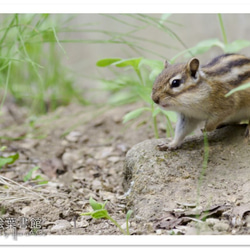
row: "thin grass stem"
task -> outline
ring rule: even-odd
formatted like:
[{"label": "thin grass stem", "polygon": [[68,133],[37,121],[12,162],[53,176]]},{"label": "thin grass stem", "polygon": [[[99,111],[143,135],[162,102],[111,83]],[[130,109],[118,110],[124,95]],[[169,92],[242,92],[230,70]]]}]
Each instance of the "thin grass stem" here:
[{"label": "thin grass stem", "polygon": [[223,15],[219,14],[218,15],[220,26],[222,33],[224,44],[228,44],[228,42],[225,30],[224,25],[222,18],[222,16]]}]

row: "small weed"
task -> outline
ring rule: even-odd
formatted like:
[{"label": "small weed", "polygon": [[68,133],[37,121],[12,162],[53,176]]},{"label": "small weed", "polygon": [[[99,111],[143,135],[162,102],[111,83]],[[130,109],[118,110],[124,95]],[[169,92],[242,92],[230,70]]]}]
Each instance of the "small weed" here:
[{"label": "small weed", "polygon": [[0,216],[4,215],[5,213],[6,215],[7,210],[4,206],[0,206]]},{"label": "small weed", "polygon": [[[3,166],[7,165],[12,164],[19,158],[19,154],[17,152],[16,154],[10,155],[6,157],[2,156],[0,156],[0,170]],[[6,146],[2,146],[0,150],[0,152],[3,152],[6,148]]]},{"label": "small weed", "polygon": [[49,183],[48,182],[48,181],[43,178],[42,176],[38,175],[37,175],[34,177],[32,177],[33,173],[39,169],[41,167],[37,166],[33,168],[23,177],[24,182],[31,181],[38,181],[39,186],[40,185]]},{"label": "small weed", "polygon": [[129,227],[128,223],[130,216],[131,218],[132,210],[129,210],[126,215],[126,231],[122,229],[121,225],[110,216],[108,212],[105,208],[107,201],[104,203],[98,203],[91,197],[90,196],[89,202],[93,210],[92,212],[84,213],[80,214],[83,216],[90,216],[95,219],[101,219],[101,218],[110,220],[111,222],[115,224],[124,235],[129,235]]},{"label": "small weed", "polygon": [[141,57],[139,58],[122,59],[114,58],[108,58],[97,61],[97,66],[101,67],[114,66],[120,68],[124,68],[133,69],[138,79],[130,79],[130,77],[124,76],[120,76],[116,79],[112,81],[103,81],[107,89],[114,92],[111,103],[116,105],[123,104],[136,101],[142,101],[145,103],[145,107],[139,108],[132,111],[126,114],[123,118],[123,123],[125,123],[140,116],[145,112],[150,112],[151,114],[155,137],[159,138],[157,123],[157,115],[161,114],[166,117],[166,127],[167,135],[173,135],[173,129],[170,121],[176,122],[176,115],[172,112],[166,111],[162,109],[155,105],[151,98],[151,94],[153,82],[153,79],[162,71],[163,67],[163,62],[155,60],[149,60]]},{"label": "small weed", "polygon": [[[81,90],[74,85],[74,78],[72,73],[62,63],[65,53],[58,35],[68,29],[67,22],[62,22],[63,15],[41,14],[4,14],[1,21],[0,30],[0,80],[1,84],[5,86],[4,96],[1,101],[0,108],[3,106],[7,93],[12,95],[18,104],[29,106],[31,113],[38,114],[53,110],[61,105],[68,105],[74,98],[83,104],[87,104],[87,102],[82,96]],[[64,43],[71,41],[63,40]]]}]

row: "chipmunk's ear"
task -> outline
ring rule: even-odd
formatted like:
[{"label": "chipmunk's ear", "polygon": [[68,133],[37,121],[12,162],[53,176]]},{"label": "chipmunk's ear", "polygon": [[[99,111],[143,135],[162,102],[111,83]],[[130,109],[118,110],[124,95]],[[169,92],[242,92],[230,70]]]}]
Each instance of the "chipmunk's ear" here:
[{"label": "chipmunk's ear", "polygon": [[170,65],[168,61],[166,59],[164,62],[164,68],[166,68]]},{"label": "chipmunk's ear", "polygon": [[188,65],[188,69],[190,73],[193,78],[196,78],[196,74],[198,70],[199,66],[199,64],[200,64],[198,59],[197,58],[193,58],[189,60]]}]

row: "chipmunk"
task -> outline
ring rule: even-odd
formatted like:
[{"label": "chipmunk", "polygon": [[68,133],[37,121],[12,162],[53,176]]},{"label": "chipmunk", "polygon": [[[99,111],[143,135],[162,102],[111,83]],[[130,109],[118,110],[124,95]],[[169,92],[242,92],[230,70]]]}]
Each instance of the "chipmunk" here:
[{"label": "chipmunk", "polygon": [[226,98],[225,95],[232,89],[250,81],[250,59],[240,54],[224,54],[215,58],[207,64],[202,66],[197,58],[192,58],[186,63],[182,63],[171,65],[166,61],[164,69],[155,80],[152,91],[152,100],[157,104],[164,109],[174,111],[178,113],[178,117],[175,130],[175,136],[172,142],[168,144],[164,143],[157,146],[161,150],[173,150],[179,148],[185,137],[195,129],[201,122],[205,122],[205,126],[204,130],[209,132],[214,130],[218,127],[224,125],[241,122],[243,120],[249,120],[245,136],[249,138],[250,118],[250,88],[236,92]]}]

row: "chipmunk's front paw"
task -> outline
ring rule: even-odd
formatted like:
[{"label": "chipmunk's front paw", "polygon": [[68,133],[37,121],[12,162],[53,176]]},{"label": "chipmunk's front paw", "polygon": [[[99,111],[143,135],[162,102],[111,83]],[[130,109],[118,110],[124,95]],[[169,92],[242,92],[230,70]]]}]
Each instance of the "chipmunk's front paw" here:
[{"label": "chipmunk's front paw", "polygon": [[157,149],[161,151],[167,151],[167,150],[171,151],[175,150],[179,148],[180,147],[176,145],[171,143],[164,143],[157,145]]}]

